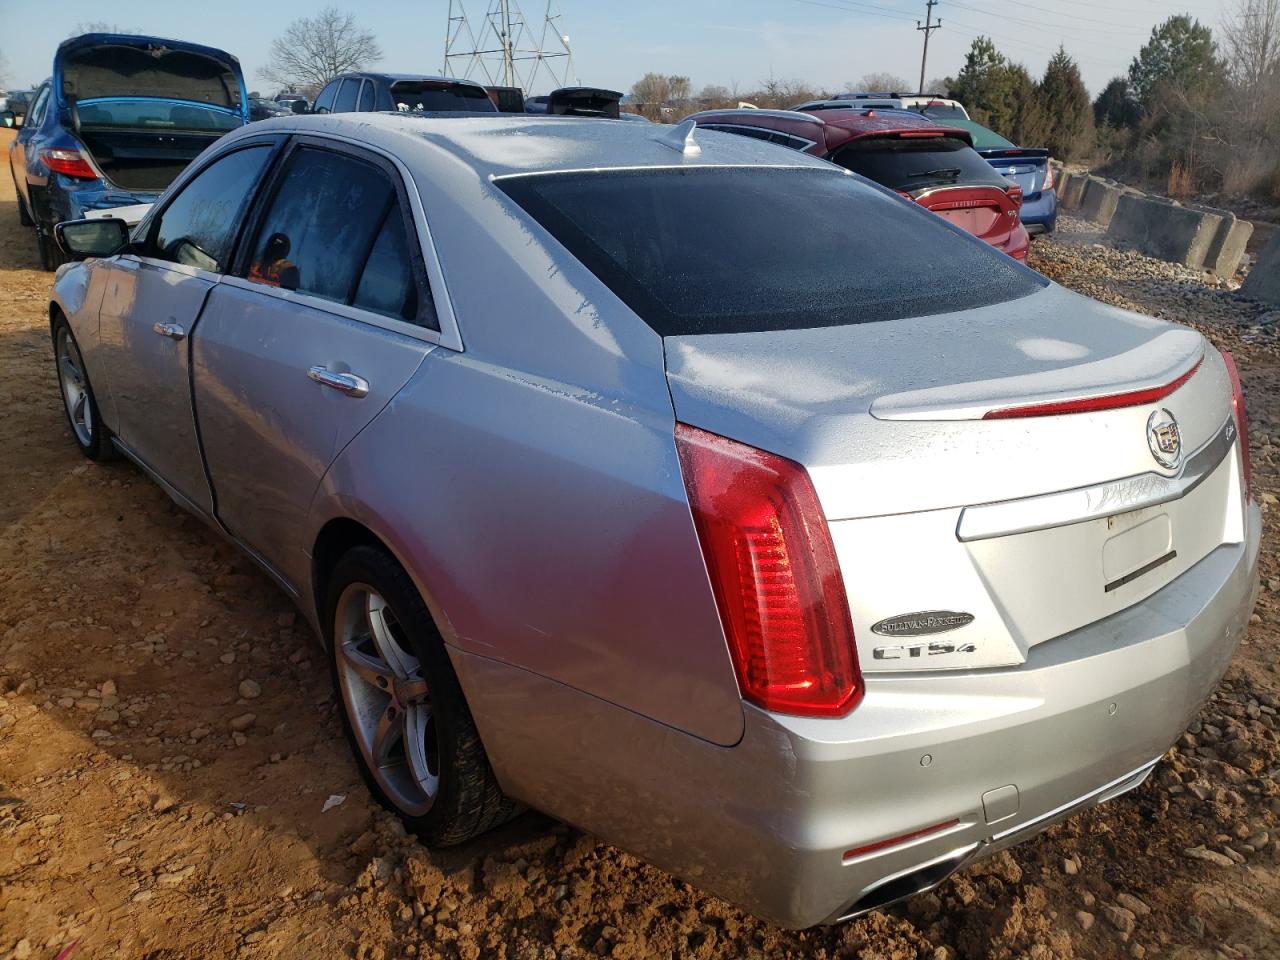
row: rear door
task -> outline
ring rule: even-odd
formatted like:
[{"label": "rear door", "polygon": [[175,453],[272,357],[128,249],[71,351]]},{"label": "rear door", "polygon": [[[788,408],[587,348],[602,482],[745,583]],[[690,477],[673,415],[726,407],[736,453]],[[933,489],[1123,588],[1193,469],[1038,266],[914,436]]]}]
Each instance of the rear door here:
[{"label": "rear door", "polygon": [[11,150],[11,166],[16,188],[28,211],[32,211],[28,170],[29,164],[37,149],[32,141],[37,137],[46,113],[51,88],[46,82],[35,96],[29,111],[24,117],[23,126],[18,132]]},{"label": "rear door", "polygon": [[338,454],[403,386],[438,339],[434,303],[425,275],[420,244],[406,188],[396,168],[378,156],[333,141],[300,138],[280,166],[235,276],[224,279],[210,294],[192,352],[195,406],[218,517],[227,530],[293,585],[305,573],[308,548],[301,535],[309,505],[323,475]]},{"label": "rear door", "polygon": [[137,252],[117,257],[107,284],[100,316],[101,348],[108,360],[105,371],[117,419],[116,432],[129,451],[203,512],[211,512],[211,501],[202,463],[191,403],[189,371],[189,341],[211,289],[228,268],[240,222],[281,138],[262,138],[249,141],[209,163],[191,178],[153,219]]}]

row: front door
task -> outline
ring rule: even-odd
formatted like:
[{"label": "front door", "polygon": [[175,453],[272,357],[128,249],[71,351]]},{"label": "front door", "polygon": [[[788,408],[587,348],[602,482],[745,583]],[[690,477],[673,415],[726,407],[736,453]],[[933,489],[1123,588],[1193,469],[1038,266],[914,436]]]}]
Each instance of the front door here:
[{"label": "front door", "polygon": [[213,507],[202,461],[192,405],[190,371],[190,342],[210,292],[226,269],[234,243],[236,226],[271,155],[271,143],[258,143],[220,157],[193,177],[153,220],[146,239],[133,254],[119,256],[106,287],[101,314],[102,347],[108,359],[107,376],[116,418],[115,430],[127,450],[188,501],[209,514]]},{"label": "front door", "polygon": [[281,164],[270,205],[262,212],[238,277],[227,277],[212,291],[192,346],[195,404],[219,521],[294,587],[309,571],[305,523],[313,497],[327,469],[353,437],[372,420],[411,377],[432,347],[434,311],[421,263],[421,249],[397,173],[390,166],[357,151],[313,142],[298,144]]}]

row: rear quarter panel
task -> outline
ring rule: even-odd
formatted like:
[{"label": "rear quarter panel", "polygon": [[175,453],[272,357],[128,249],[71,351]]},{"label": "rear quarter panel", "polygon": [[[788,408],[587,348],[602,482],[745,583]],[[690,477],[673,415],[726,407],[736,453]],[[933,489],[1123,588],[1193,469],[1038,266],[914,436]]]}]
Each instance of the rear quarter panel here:
[{"label": "rear quarter panel", "polygon": [[380,416],[344,451],[322,484],[309,527],[317,531],[332,517],[351,516],[381,536],[415,579],[449,643],[467,652],[513,664],[715,743],[734,744],[743,733],[742,707],[685,494],[673,440],[674,416],[665,378],[661,340],[572,258],[547,252],[538,229],[489,183],[459,164],[418,182],[466,352],[437,349]]}]

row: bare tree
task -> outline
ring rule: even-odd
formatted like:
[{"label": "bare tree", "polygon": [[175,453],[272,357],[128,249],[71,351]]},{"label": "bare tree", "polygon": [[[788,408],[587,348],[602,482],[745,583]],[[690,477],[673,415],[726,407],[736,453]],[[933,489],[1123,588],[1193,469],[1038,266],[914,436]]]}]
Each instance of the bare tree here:
[{"label": "bare tree", "polygon": [[690,77],[679,75],[673,75],[668,78],[669,88],[669,98],[678,103],[686,101],[690,99],[692,91]]},{"label": "bare tree", "polygon": [[101,21],[79,22],[67,36],[76,37],[90,33],[99,33],[140,35],[140,31],[133,28],[123,27],[118,24]]},{"label": "bare tree", "polygon": [[913,90],[913,84],[897,75],[887,72],[871,72],[863,75],[856,85],[851,83],[846,84],[846,89],[851,92],[907,92]]},{"label": "bare tree", "polygon": [[302,17],[292,22],[283,35],[272,40],[269,63],[258,71],[264,79],[289,87],[321,87],[340,73],[361,69],[382,59],[382,52],[374,35],[357,24],[354,16],[329,5],[313,17]]},{"label": "bare tree", "polygon": [[649,72],[633,84],[631,90],[631,98],[638,112],[655,121],[661,118],[663,107],[671,97],[671,85],[670,78],[664,74]]},{"label": "bare tree", "polygon": [[1235,12],[1221,23],[1220,30],[1229,75],[1237,85],[1247,91],[1257,91],[1273,79],[1280,68],[1280,0],[1238,0]]}]

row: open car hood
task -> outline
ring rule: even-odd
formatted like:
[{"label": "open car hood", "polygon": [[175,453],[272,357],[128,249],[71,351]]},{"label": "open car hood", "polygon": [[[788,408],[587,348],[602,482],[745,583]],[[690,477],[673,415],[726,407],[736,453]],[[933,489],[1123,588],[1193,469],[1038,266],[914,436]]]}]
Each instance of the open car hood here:
[{"label": "open car hood", "polygon": [[187,101],[222,109],[248,119],[248,106],[241,68],[237,59],[227,52],[197,44],[154,37],[107,34],[86,34],[63,42],[55,55],[54,82],[60,103],[133,98]]}]

